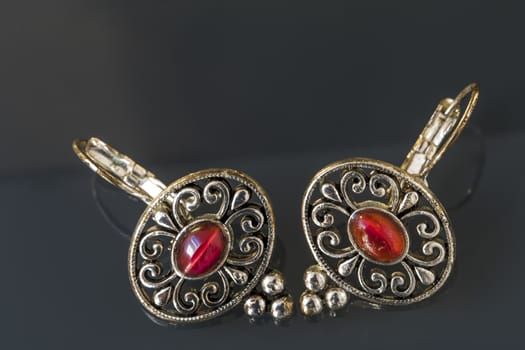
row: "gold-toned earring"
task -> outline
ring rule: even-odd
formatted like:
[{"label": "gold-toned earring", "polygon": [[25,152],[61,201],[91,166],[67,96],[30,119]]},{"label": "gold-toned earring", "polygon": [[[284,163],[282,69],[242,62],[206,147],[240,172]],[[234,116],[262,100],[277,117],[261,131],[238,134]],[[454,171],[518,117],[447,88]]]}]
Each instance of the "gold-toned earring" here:
[{"label": "gold-toned earring", "polygon": [[[306,315],[319,315],[325,306],[332,311],[343,308],[348,302],[350,294],[374,306],[408,305],[420,302],[430,297],[443,287],[453,268],[455,257],[455,239],[449,218],[443,206],[429,187],[427,180],[428,173],[458,136],[466,124],[478,100],[479,86],[474,82],[462,90],[455,99],[448,98],[441,101],[404,161],[400,167],[382,161],[363,158],[354,158],[337,162],[324,168],[313,177],[304,194],[302,206],[302,223],[307,242],[317,263],[306,270],[304,277],[306,290],[301,296],[299,304],[302,313]],[[462,114],[461,104],[470,97]]]},{"label": "gold-toned earring", "polygon": [[275,235],[275,221],[273,211],[268,197],[260,185],[248,176],[238,171],[229,169],[216,169],[204,170],[189,174],[166,186],[150,172],[97,138],[73,141],[73,149],[80,159],[105,180],[147,203],[147,207],[139,219],[132,236],[128,256],[128,269],[130,282],[135,295],[147,312],[156,318],[169,323],[182,324],[196,323],[214,318],[243,303],[245,313],[252,319],[268,313],[277,321],[292,315],[293,304],[290,295],[286,293],[284,279],[279,272],[268,268],[274,247]]}]

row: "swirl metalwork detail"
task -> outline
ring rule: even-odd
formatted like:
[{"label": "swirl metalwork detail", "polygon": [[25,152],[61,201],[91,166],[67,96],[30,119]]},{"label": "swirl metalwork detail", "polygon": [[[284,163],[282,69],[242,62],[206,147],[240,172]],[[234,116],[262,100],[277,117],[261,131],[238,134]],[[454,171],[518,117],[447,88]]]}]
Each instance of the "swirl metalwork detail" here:
[{"label": "swirl metalwork detail", "polygon": [[[399,168],[384,162],[366,159],[353,159],[336,163],[325,168],[316,175],[308,187],[303,200],[302,218],[304,231],[314,257],[330,278],[341,288],[368,301],[381,305],[391,305],[408,304],[423,300],[437,291],[448,277],[453,263],[455,243],[445,210],[426,185],[412,177]],[[365,208],[375,208],[380,211],[393,215],[406,232],[405,243],[407,247],[398,259],[390,263],[385,263],[364,254],[353,238],[350,228],[352,213]]]},{"label": "swirl metalwork detail", "polygon": [[[268,266],[274,242],[274,220],[267,196],[257,184],[243,173],[225,169],[204,171],[188,175],[168,186],[148,208],[141,218],[134,233],[130,250],[129,270],[134,291],[141,302],[153,315],[163,320],[178,323],[191,323],[214,317],[237,305],[257,284]],[[188,231],[200,223],[207,222],[215,222],[223,228],[227,237],[226,257],[220,263],[218,267],[202,277],[191,278],[180,270],[176,263],[176,245]]]}]

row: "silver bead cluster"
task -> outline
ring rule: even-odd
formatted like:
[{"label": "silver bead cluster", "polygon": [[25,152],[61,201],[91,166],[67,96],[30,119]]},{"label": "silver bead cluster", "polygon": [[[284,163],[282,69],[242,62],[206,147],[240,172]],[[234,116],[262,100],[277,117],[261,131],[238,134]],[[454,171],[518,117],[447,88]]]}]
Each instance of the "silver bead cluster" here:
[{"label": "silver bead cluster", "polygon": [[300,309],[302,314],[308,316],[314,316],[322,313],[324,305],[332,313],[345,307],[348,302],[348,295],[344,289],[337,287],[328,286],[328,277],[322,268],[318,265],[312,265],[304,272],[304,281],[306,289],[301,295],[299,303]]},{"label": "silver bead cluster", "polygon": [[281,273],[275,270],[268,273],[262,277],[259,287],[257,289],[258,293],[253,294],[246,299],[244,303],[244,311],[246,315],[253,319],[261,317],[268,311],[276,322],[287,318],[291,316],[293,312],[293,301],[291,296],[285,293],[285,281]]}]

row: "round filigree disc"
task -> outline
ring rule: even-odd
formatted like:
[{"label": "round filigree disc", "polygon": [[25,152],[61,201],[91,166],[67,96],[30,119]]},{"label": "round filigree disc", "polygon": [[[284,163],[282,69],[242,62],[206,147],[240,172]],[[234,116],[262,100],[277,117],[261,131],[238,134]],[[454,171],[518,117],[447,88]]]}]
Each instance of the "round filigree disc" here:
[{"label": "round filigree disc", "polygon": [[[437,292],[443,285],[449,276],[455,257],[455,239],[451,229],[448,217],[442,205],[421,178],[413,177],[401,169],[388,163],[375,160],[354,158],[329,165],[316,174],[310,183],[303,198],[302,211],[302,220],[304,232],[314,258],[336,284],[350,293],[375,304],[384,305],[404,305],[422,301]],[[395,264],[386,264],[372,258],[356,246],[349,228],[348,219],[354,212],[364,208],[374,208],[391,213],[404,225],[407,248]],[[378,238],[376,230],[378,222],[374,222],[368,239],[373,240],[378,254],[384,249],[389,249],[388,242],[381,238],[381,229]],[[388,219],[389,215],[383,215]]]},{"label": "round filigree disc", "polygon": [[[272,253],[275,237],[274,216],[268,197],[264,191],[253,179],[238,171],[227,169],[209,169],[190,174],[173,182],[155,198],[142,214],[136,226],[130,243],[128,259],[128,271],[133,291],[145,309],[154,316],[162,320],[177,324],[192,323],[214,318],[235,307],[257,284],[268,266]],[[220,268],[215,267],[200,278],[187,278],[173,264],[173,248],[180,232],[184,232],[198,221],[220,222],[228,237],[227,258],[219,260]]]}]

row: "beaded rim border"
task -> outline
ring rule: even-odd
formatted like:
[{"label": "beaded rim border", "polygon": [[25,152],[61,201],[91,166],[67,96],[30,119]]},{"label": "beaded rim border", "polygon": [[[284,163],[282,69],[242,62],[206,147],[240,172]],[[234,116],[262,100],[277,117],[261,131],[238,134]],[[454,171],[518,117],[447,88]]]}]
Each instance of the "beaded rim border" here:
[{"label": "beaded rim border", "polygon": [[[301,212],[301,218],[304,232],[310,249],[315,259],[334,283],[348,292],[369,302],[381,305],[393,306],[396,305],[407,305],[423,301],[437,292],[446,282],[451,272],[455,259],[455,239],[447,213],[437,198],[424,182],[418,178],[410,175],[398,167],[386,162],[364,158],[350,158],[352,159],[343,160],[330,164],[319,171],[310,182],[303,197]],[[324,176],[349,167],[379,170],[387,174],[392,175],[401,180],[406,181],[422,194],[435,211],[441,223],[448,242],[447,246],[448,250],[446,265],[437,282],[429,289],[423,293],[415,297],[403,299],[391,299],[378,297],[358,289],[354,287],[343,279],[326,261],[313,239],[309,221],[310,219],[309,208],[311,204],[311,197],[316,187]]]},{"label": "beaded rim border", "polygon": [[[186,324],[195,323],[211,319],[219,316],[238,305],[243,299],[247,295],[256,287],[268,267],[274,247],[275,235],[275,217],[268,196],[262,187],[253,179],[247,175],[239,171],[231,169],[208,169],[189,174],[175,181],[165,188],[151,203],[144,211],[140,217],[134,230],[128,252],[128,273],[131,286],[135,295],[143,307],[151,314],[160,319],[171,323],[180,324]],[[166,313],[155,307],[148,299],[140,287],[136,271],[137,256],[140,238],[145,228],[148,221],[166,198],[174,191],[196,181],[208,179],[210,178],[219,178],[236,181],[250,188],[260,201],[265,211],[265,218],[267,221],[267,244],[255,273],[251,280],[247,284],[235,297],[211,311],[199,315],[191,316],[178,316]]]}]

